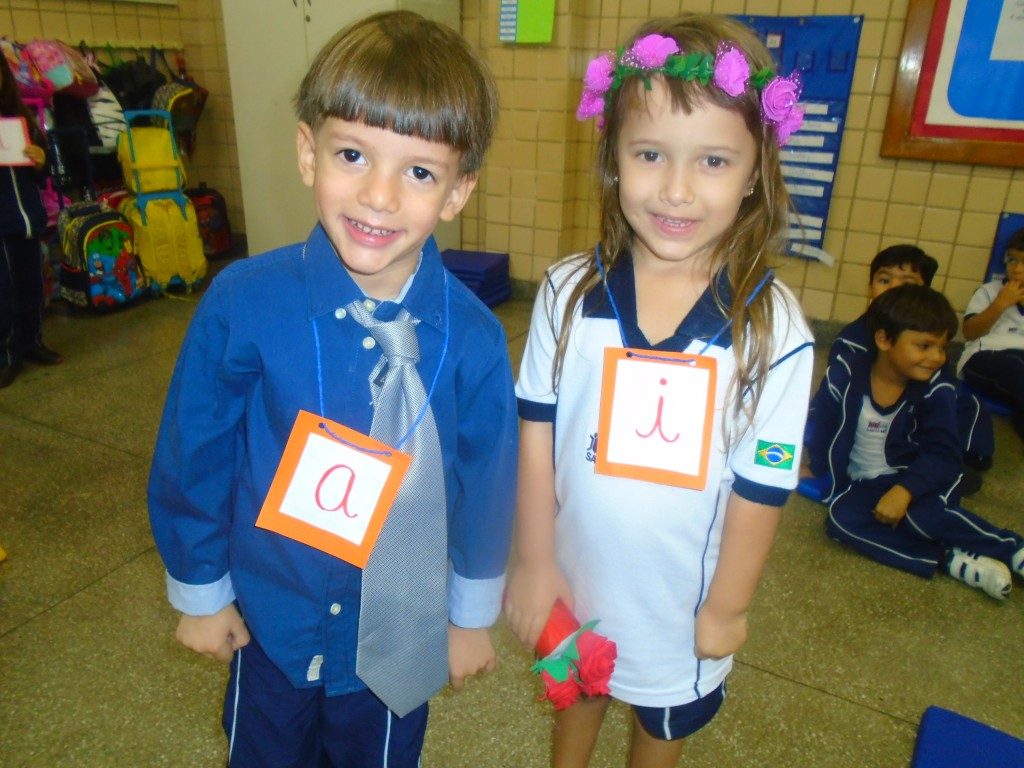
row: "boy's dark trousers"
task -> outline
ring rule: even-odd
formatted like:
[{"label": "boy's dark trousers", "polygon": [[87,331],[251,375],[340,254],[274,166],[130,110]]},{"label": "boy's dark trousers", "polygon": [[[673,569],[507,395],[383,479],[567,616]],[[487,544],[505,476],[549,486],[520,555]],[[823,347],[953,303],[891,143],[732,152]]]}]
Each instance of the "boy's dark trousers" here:
[{"label": "boy's dark trousers", "polygon": [[1014,349],[1004,350],[984,350],[974,353],[967,361],[962,372],[963,379],[972,388],[983,395],[1010,404],[1013,426],[1019,436],[1024,440],[1024,350]]},{"label": "boy's dark trousers", "polygon": [[0,366],[11,366],[20,362],[24,353],[41,343],[42,310],[44,301],[41,251],[38,239],[18,236],[4,236],[0,248]]},{"label": "boy's dark trousers", "polygon": [[254,638],[249,644],[236,652],[231,662],[222,720],[229,747],[229,768],[377,768],[384,765],[394,768],[417,768],[427,725],[428,705],[424,704],[400,719],[396,716],[369,690],[327,697],[322,686],[295,688],[270,660]]},{"label": "boy's dark trousers", "polygon": [[828,536],[880,563],[930,579],[944,562],[949,549],[960,548],[975,554],[989,556],[1009,565],[1013,554],[1024,542],[1018,534],[998,528],[982,518],[954,504],[949,504],[937,493],[926,494],[912,501],[906,515],[895,527],[879,522],[874,516],[874,509],[879,499],[900,480],[900,473],[870,479],[856,480],[831,503],[826,523]]}]

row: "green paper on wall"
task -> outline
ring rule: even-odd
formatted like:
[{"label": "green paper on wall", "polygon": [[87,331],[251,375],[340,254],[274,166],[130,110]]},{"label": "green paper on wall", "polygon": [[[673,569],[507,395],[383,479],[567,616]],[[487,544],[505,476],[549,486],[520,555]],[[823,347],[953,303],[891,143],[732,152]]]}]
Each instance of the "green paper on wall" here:
[{"label": "green paper on wall", "polygon": [[499,27],[499,38],[500,42],[523,43],[550,43],[553,35],[555,0],[501,0]]}]

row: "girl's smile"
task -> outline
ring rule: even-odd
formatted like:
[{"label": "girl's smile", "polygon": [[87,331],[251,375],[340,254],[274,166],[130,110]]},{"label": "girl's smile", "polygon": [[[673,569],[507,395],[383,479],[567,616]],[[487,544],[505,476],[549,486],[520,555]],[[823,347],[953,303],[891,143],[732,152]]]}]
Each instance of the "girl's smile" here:
[{"label": "girl's smile", "polygon": [[757,178],[758,147],[741,114],[706,102],[688,114],[674,108],[668,90],[660,78],[653,78],[652,90],[643,92],[636,107],[626,117],[618,137],[619,197],[622,210],[634,233],[634,257],[641,262],[689,262],[693,268],[704,263],[725,232],[733,225],[745,195]]}]

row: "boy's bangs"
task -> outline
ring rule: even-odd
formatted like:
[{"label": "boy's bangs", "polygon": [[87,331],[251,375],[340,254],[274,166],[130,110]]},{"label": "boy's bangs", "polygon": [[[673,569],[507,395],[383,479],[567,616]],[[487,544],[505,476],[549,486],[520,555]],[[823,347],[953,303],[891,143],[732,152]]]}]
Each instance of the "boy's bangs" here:
[{"label": "boy's bangs", "polygon": [[445,145],[464,153],[470,148],[472,140],[470,111],[449,91],[442,102],[437,94],[441,91],[433,84],[428,83],[422,73],[405,69],[386,76],[360,76],[349,73],[332,89],[321,94],[321,110],[322,114],[375,127]]},{"label": "boy's bangs", "polygon": [[325,105],[325,113],[349,121],[360,122],[372,127],[388,130],[401,135],[417,137],[432,142],[446,145],[464,153],[469,147],[467,131],[461,131],[457,120],[424,104],[412,103],[410,99],[371,96],[367,98],[339,98],[335,104]]}]

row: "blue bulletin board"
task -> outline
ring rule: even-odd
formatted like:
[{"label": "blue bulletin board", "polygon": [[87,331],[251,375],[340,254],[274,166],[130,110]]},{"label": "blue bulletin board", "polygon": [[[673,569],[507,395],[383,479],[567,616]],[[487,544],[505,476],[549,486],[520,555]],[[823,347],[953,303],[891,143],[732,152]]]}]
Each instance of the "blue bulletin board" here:
[{"label": "blue bulletin board", "polygon": [[791,255],[817,260],[832,265],[835,259],[823,249],[823,242],[848,108],[863,16],[807,16],[793,17],[741,16],[736,18],[756,30],[774,57],[779,74],[787,75],[794,69],[801,70],[804,86],[801,103],[806,111],[802,129],[793,135],[781,153],[784,179],[797,213],[791,213],[789,234]]}]

